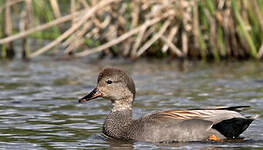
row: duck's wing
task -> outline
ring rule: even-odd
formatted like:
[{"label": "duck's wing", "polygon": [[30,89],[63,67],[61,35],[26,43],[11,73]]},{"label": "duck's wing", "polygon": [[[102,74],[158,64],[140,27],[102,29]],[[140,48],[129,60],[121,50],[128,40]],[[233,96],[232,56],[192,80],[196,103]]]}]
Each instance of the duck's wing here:
[{"label": "duck's wing", "polygon": [[244,109],[250,107],[248,106],[241,106],[227,107],[221,106],[219,107],[210,107],[194,109],[184,110],[171,110],[158,112],[154,114],[156,117],[161,117],[159,118],[165,117],[163,118],[178,119],[198,119],[211,121],[215,124],[224,120],[226,120],[234,118],[246,118],[255,119],[255,115],[254,117],[246,117],[239,113],[241,111]]},{"label": "duck's wing", "polygon": [[250,124],[256,117],[257,116],[251,117],[246,117],[239,113],[238,111],[242,111],[240,110],[248,107],[246,106],[237,106],[233,107],[212,107],[204,109],[179,110],[171,110],[158,112],[152,115],[157,118],[161,119],[163,118],[179,120],[190,120],[195,119],[208,121],[212,122],[212,124],[211,128],[215,129],[225,136],[230,138],[237,137],[244,131],[245,131]]},{"label": "duck's wing", "polygon": [[214,106],[204,107],[192,109],[188,109],[191,110],[228,110],[240,112],[246,109],[250,108],[250,106],[245,105],[243,106]]},{"label": "duck's wing", "polygon": [[223,110],[205,110],[199,109],[197,110],[172,110],[159,112],[155,114],[158,118],[162,118],[179,119],[187,120],[190,119],[199,119],[204,120],[211,121],[215,124],[224,120],[230,119],[233,118],[245,118],[241,114],[235,111]]}]

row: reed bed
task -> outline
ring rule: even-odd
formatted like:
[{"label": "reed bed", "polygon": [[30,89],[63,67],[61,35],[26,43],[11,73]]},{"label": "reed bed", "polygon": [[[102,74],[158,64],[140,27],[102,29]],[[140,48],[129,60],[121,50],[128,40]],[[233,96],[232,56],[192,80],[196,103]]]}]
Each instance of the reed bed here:
[{"label": "reed bed", "polygon": [[[14,45],[17,41],[21,41],[23,58],[33,58],[45,53],[58,53],[62,51],[56,51],[58,46],[63,46],[63,55],[73,57],[83,57],[96,53],[100,53],[102,57],[106,55],[121,56],[135,59],[142,56],[157,57],[188,58],[199,58],[205,60],[209,58],[216,60],[227,58],[252,58],[259,59],[263,57],[263,0],[135,0],[131,1],[125,0],[66,0],[62,1],[54,0],[0,0],[0,24],[1,28],[0,35],[0,46],[2,58],[11,58],[15,55]],[[29,41],[33,39],[37,39],[48,40],[49,42],[38,49],[33,49]]]}]

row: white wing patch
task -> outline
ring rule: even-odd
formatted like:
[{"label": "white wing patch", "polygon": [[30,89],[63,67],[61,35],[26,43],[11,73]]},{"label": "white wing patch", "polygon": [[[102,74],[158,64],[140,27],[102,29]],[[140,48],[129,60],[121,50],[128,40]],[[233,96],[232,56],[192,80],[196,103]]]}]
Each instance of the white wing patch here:
[{"label": "white wing patch", "polygon": [[157,114],[162,116],[165,117],[177,119],[199,119],[211,121],[214,123],[217,123],[223,120],[225,120],[233,118],[245,118],[239,113],[234,111],[224,110],[173,110],[169,111],[165,111],[157,113]]}]

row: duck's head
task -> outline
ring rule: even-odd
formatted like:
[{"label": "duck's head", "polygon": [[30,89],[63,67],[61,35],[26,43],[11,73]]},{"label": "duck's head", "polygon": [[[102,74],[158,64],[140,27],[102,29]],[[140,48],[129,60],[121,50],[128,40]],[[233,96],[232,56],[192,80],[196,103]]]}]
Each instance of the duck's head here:
[{"label": "duck's head", "polygon": [[92,90],[89,94],[80,99],[79,98],[79,102],[84,102],[100,97],[111,100],[113,104],[123,104],[127,105],[127,104],[131,105],[134,99],[135,95],[135,86],[133,80],[123,71],[119,69],[115,68],[106,68],[101,72],[100,72],[97,80],[97,84],[96,88]]}]

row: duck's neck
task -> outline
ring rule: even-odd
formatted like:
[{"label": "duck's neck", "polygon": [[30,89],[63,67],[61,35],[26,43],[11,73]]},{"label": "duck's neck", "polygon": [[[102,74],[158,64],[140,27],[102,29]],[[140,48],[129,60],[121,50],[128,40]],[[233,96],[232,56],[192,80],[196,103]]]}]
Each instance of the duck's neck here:
[{"label": "duck's neck", "polygon": [[124,99],[126,100],[121,100],[113,101],[112,106],[113,104],[113,107],[111,111],[111,112],[120,111],[120,112],[124,110],[132,110],[132,100]]},{"label": "duck's neck", "polygon": [[129,127],[132,122],[132,104],[124,103],[120,101],[115,101],[113,104],[113,108],[110,113],[107,117],[104,123],[103,128],[103,132],[107,135],[111,137],[119,139],[124,139],[128,137],[126,135]]}]

